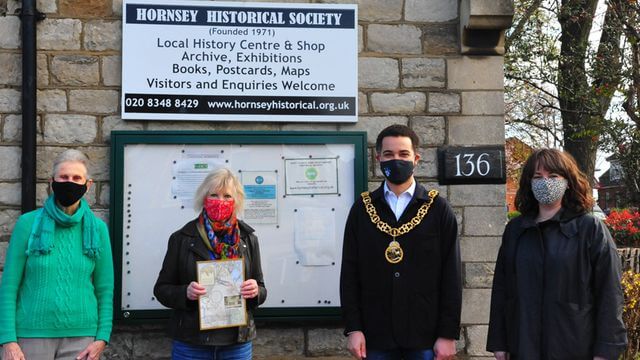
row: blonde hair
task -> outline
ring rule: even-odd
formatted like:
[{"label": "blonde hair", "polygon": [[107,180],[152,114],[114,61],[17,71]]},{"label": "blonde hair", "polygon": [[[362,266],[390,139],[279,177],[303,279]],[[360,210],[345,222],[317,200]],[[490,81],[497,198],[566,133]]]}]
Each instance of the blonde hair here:
[{"label": "blonde hair", "polygon": [[226,168],[220,168],[211,172],[210,172],[199,186],[194,196],[194,210],[200,212],[203,207],[204,200],[209,194],[211,190],[215,191],[229,189],[233,198],[235,203],[234,208],[236,214],[242,211],[245,197],[243,187],[239,180],[232,171]]}]

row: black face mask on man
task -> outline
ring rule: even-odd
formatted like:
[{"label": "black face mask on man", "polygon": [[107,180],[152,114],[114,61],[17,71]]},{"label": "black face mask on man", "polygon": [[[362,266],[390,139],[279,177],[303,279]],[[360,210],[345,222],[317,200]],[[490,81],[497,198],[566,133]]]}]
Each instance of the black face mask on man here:
[{"label": "black face mask on man", "polygon": [[387,180],[393,184],[399,185],[404,183],[410,178],[413,173],[414,167],[414,163],[410,161],[394,159],[392,160],[384,161],[380,162],[380,168],[383,174]]},{"label": "black face mask on man", "polygon": [[62,206],[66,207],[70,206],[80,200],[87,191],[87,183],[83,184],[79,184],[72,182],[58,182],[54,180],[52,182],[52,188],[55,198]]}]

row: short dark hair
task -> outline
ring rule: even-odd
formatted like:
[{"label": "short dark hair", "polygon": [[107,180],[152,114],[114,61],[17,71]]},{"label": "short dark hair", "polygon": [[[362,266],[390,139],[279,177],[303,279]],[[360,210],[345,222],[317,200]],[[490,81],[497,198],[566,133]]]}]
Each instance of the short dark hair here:
[{"label": "short dark hair", "polygon": [[380,153],[382,148],[382,142],[385,137],[407,137],[411,140],[414,152],[418,153],[417,152],[419,145],[419,139],[416,133],[409,127],[405,125],[398,124],[394,124],[387,127],[380,132],[377,137],[376,144],[375,148],[377,153]]},{"label": "short dark hair", "polygon": [[538,202],[535,198],[531,189],[531,182],[536,170],[540,167],[552,173],[556,173],[568,180],[568,187],[562,199],[562,206],[578,213],[586,212],[590,212],[594,204],[591,187],[584,173],[581,172],[575,160],[569,153],[555,149],[545,149],[547,148],[534,151],[527,160],[522,170],[520,178],[519,187],[516,194],[515,203],[517,210],[526,215],[534,215],[538,213]]}]

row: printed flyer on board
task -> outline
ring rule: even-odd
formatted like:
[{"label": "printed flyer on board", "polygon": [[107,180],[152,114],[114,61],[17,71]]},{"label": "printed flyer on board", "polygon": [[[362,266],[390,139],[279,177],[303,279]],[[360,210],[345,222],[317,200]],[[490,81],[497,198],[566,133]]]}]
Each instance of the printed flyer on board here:
[{"label": "printed flyer on board", "polygon": [[357,122],[357,7],[352,4],[297,4],[225,2],[123,0],[122,119],[256,121]]}]

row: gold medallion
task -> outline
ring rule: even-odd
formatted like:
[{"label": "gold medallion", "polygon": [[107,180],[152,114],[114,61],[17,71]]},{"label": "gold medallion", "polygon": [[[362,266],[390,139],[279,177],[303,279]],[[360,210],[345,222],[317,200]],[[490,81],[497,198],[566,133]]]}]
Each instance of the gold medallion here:
[{"label": "gold medallion", "polygon": [[399,263],[403,258],[403,251],[398,242],[394,240],[392,240],[389,244],[385,251],[385,257],[388,262],[394,264]]}]

